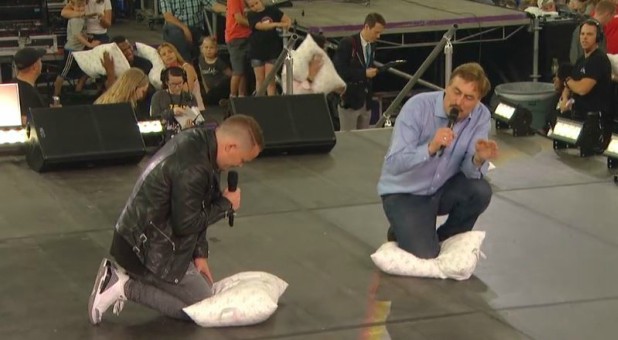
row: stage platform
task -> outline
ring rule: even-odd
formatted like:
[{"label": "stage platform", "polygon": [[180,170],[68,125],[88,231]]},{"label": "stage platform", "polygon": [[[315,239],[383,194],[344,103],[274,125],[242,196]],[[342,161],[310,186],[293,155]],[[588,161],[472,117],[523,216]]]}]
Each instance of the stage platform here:
[{"label": "stage platform", "polygon": [[464,0],[437,0],[427,1],[389,0],[372,0],[367,7],[360,1],[330,1],[309,0],[305,1],[292,1],[293,6],[281,9],[296,22],[304,30],[316,33],[321,32],[328,37],[343,37],[360,31],[367,13],[378,12],[385,17],[387,24],[384,34],[428,32],[446,30],[456,23],[460,29],[500,27],[528,25],[531,21],[523,11],[516,10]]},{"label": "stage platform", "polygon": [[290,284],[275,315],[263,324],[243,328],[204,329],[190,323],[171,320],[143,307],[128,302],[120,317],[108,313],[99,327],[90,326],[85,309],[98,264],[109,248],[113,226],[144,164],[38,174],[29,169],[21,156],[0,157],[0,187],[2,191],[0,218],[0,339],[297,339],[301,340],[412,339],[612,339],[618,330],[614,317],[618,312],[618,232],[618,190],[601,156],[582,160],[573,152],[555,153],[549,140],[538,136],[515,138],[500,131],[495,137],[501,148],[501,156],[488,176],[495,192],[490,206],[477,223],[477,229],[488,231],[483,250],[488,258],[480,261],[474,276],[465,282],[395,277],[378,272],[369,257],[385,240],[387,226],[375,188],[390,137],[389,128],[338,134],[338,143],[330,154],[263,158],[240,169],[240,185],[244,198],[233,229],[223,222],[210,227],[211,268],[216,280],[241,271],[264,270],[280,276]]}]

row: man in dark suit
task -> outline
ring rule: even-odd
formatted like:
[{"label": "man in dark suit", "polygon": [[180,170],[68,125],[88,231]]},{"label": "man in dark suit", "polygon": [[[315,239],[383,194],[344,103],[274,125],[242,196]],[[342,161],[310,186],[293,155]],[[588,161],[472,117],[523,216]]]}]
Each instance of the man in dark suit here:
[{"label": "man in dark suit", "polygon": [[338,73],[346,83],[346,90],[343,94],[339,109],[339,116],[342,131],[368,128],[371,116],[369,108],[372,94],[371,79],[377,75],[378,69],[373,66],[375,51],[375,44],[384,30],[385,20],[382,15],[375,13],[369,13],[365,19],[364,26],[360,33],[345,38],[340,41],[339,46],[334,58],[334,63]]}]

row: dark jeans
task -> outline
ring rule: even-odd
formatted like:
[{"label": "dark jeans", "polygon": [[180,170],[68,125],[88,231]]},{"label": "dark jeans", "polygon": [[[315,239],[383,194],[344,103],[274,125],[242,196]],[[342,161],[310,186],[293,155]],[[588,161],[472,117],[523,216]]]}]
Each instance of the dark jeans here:
[{"label": "dark jeans", "polygon": [[189,26],[189,30],[191,31],[193,39],[193,43],[190,43],[185,39],[183,31],[177,26],[166,23],[163,28],[163,40],[175,46],[178,51],[185,61],[191,64],[195,58],[199,55],[199,42],[203,33],[201,28]]},{"label": "dark jeans", "polygon": [[[439,242],[457,234],[468,231],[472,229],[478,217],[489,205],[492,193],[490,185],[483,179],[468,179],[460,172],[445,183],[441,189],[431,196],[424,196],[408,194],[391,194],[382,196],[383,207],[390,224],[394,231],[399,247],[416,256],[424,259],[437,257],[440,250]],[[436,230],[436,221],[437,215],[449,215],[445,223]]]}]

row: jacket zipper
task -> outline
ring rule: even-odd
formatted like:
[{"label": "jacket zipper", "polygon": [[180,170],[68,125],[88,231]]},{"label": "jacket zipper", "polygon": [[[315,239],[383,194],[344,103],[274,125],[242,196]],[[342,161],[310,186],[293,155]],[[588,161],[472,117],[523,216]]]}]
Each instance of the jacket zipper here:
[{"label": "jacket zipper", "polygon": [[172,239],[168,236],[159,228],[151,221],[150,222],[151,226],[152,226],[160,233],[165,237],[172,246],[172,249],[174,253],[175,251],[175,243],[171,240]]}]

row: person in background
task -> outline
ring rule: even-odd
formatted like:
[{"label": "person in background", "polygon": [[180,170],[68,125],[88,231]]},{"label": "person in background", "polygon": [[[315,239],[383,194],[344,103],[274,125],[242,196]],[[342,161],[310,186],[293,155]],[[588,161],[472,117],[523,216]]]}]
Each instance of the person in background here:
[{"label": "person in background", "polygon": [[[278,28],[286,30],[291,26],[291,18],[286,15],[278,8],[274,6],[265,7],[261,0],[247,0],[246,2],[251,10],[247,15],[249,26],[253,32],[249,38],[250,47],[249,51],[251,63],[255,74],[256,82],[256,91],[258,91],[262,86],[266,76],[272,71],[276,60],[283,49],[282,41],[277,31]],[[267,94],[270,96],[276,95],[276,84],[274,78],[267,86]]]},{"label": "person in background", "polygon": [[105,91],[102,95],[95,100],[94,104],[130,103],[134,110],[137,106],[137,102],[144,99],[150,85],[148,77],[140,68],[130,68],[119,77],[110,88]]},{"label": "person in background", "polygon": [[343,94],[339,109],[339,118],[342,131],[369,128],[371,114],[369,107],[372,95],[372,79],[378,74],[378,70],[373,64],[375,52],[374,44],[380,37],[386,24],[384,17],[378,13],[371,13],[366,16],[363,28],[360,33],[342,39],[334,57],[334,65],[339,75],[346,83],[346,89]]},{"label": "person in background", "polygon": [[187,82],[183,86],[185,91],[190,92],[195,98],[197,102],[199,110],[203,111],[205,108],[201,95],[200,85],[198,80],[196,71],[193,65],[185,61],[178,51],[174,46],[168,43],[161,43],[157,50],[166,68],[175,67],[180,67],[185,71],[187,78]]},{"label": "person in background", "polygon": [[192,62],[199,55],[198,50],[198,44],[203,34],[204,20],[204,10],[209,9],[219,13],[223,13],[227,10],[224,5],[220,4],[214,0],[160,0],[160,11],[163,15],[165,22],[163,29],[163,40],[173,45],[179,52],[183,59]]},{"label": "person in background", "polygon": [[230,93],[230,84],[232,71],[228,64],[218,57],[218,47],[215,37],[205,37],[201,45],[201,57],[199,60],[199,67],[206,95],[204,99],[206,105],[219,105],[224,106]]},{"label": "person in background", "polygon": [[9,82],[18,84],[22,124],[25,127],[30,119],[30,108],[57,107],[62,106],[58,103],[49,104],[41,95],[37,89],[36,84],[37,80],[41,74],[42,70],[42,59],[46,52],[45,50],[27,47],[18,51],[14,57],[14,62],[17,72],[16,77]]},{"label": "person in background", "polygon": [[102,44],[110,43],[110,38],[107,31],[112,26],[112,6],[110,0],[87,0],[85,11],[81,11],[77,10],[71,6],[70,2],[62,9],[61,16],[66,19],[78,18],[81,17],[86,19],[86,33],[91,40],[100,42]]},{"label": "person in background", "polygon": [[230,97],[244,97],[247,92],[247,88],[245,72],[247,58],[249,39],[251,32],[248,21],[245,15],[245,11],[244,0],[227,0],[225,39],[230,57],[230,61],[232,70],[232,76],[230,82]]}]

